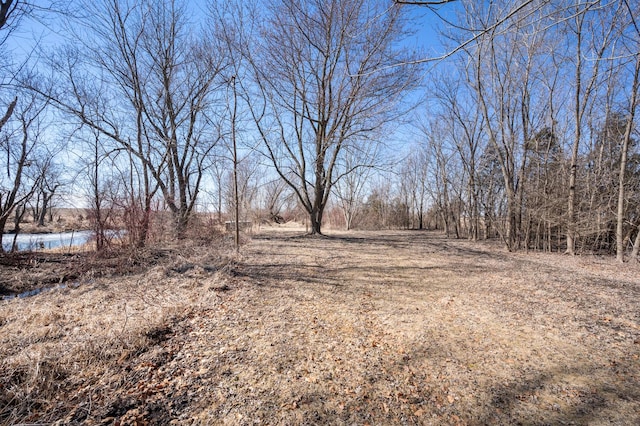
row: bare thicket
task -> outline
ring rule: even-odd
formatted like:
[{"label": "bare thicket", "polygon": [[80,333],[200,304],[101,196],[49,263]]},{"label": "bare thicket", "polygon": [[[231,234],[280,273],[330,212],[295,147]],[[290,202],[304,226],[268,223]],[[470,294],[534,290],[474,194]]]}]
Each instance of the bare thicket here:
[{"label": "bare thicket", "polygon": [[12,118],[4,127],[0,141],[0,149],[3,159],[3,171],[0,175],[0,248],[7,222],[15,209],[19,209],[21,217],[24,213],[25,206],[40,185],[43,175],[36,165],[39,145],[44,144],[43,135],[46,125],[43,115],[46,105],[33,96],[22,96],[16,107]]},{"label": "bare thicket", "polygon": [[348,230],[352,228],[359,215],[362,215],[362,201],[363,197],[366,193],[371,176],[375,173],[378,165],[378,157],[380,156],[379,147],[374,145],[360,147],[355,147],[351,149],[345,149],[344,154],[336,166],[337,171],[343,177],[336,182],[334,190],[336,200],[344,218],[345,228]]},{"label": "bare thicket", "polygon": [[428,111],[438,118],[425,127],[425,141],[436,140],[431,156],[436,167],[430,182],[434,195],[434,208],[439,214],[443,230],[453,223],[469,238],[490,237],[497,233],[510,250],[525,249],[564,251],[570,254],[588,251],[616,252],[620,262],[633,247],[639,240],[637,213],[638,186],[637,69],[638,35],[635,3],[623,1],[568,1],[525,2],[515,11],[510,2],[481,3],[468,1],[457,2],[457,25],[448,27],[446,34],[459,56],[448,59],[447,75],[433,79],[428,90],[430,101]]},{"label": "bare thicket", "polygon": [[263,183],[261,188],[262,198],[262,209],[263,213],[262,218],[263,221],[271,221],[278,224],[283,223],[290,219],[290,215],[295,209],[295,197],[293,193],[284,181],[280,178],[276,178]]}]

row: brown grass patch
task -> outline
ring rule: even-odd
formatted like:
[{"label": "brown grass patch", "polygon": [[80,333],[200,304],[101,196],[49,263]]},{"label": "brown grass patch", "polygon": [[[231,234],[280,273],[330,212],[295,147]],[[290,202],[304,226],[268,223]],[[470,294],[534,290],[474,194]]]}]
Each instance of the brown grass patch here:
[{"label": "brown grass patch", "polygon": [[76,288],[0,303],[0,422],[87,424],[326,424],[640,424],[640,271],[637,265],[616,265],[609,259],[541,254],[508,253],[490,244],[448,240],[438,234],[425,232],[369,232],[337,233],[321,238],[302,237],[298,231],[263,229],[236,259],[218,249],[180,248],[145,270],[121,277],[95,277]]}]

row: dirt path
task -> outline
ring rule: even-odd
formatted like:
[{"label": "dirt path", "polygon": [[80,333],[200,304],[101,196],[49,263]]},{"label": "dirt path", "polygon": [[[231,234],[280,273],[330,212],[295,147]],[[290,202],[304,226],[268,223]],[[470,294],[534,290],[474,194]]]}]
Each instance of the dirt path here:
[{"label": "dirt path", "polygon": [[[563,257],[559,255],[508,253],[489,244],[447,240],[437,233],[388,232],[336,234],[326,238],[301,237],[291,232],[265,231],[245,247],[241,258],[212,273],[206,267],[213,255],[191,256],[195,268],[165,267],[116,283],[101,279],[92,287],[68,291],[39,304],[64,303],[75,298],[55,327],[62,327],[81,311],[94,320],[75,320],[84,332],[50,334],[25,339],[10,335],[26,323],[13,311],[22,301],[0,306],[0,332],[13,338],[14,348],[0,353],[9,360],[2,366],[18,371],[17,363],[28,351],[48,354],[47,362],[60,364],[59,379],[49,373],[49,381],[58,382],[65,401],[43,401],[29,420],[62,420],[66,423],[134,423],[245,424],[640,424],[640,269],[635,265],[618,266],[608,259]],[[75,376],[66,371],[72,363],[61,354],[51,355],[61,345],[76,346],[79,334],[94,346],[90,371],[79,366]],[[121,303],[118,285],[129,290],[127,323],[114,313],[105,321],[104,306],[89,308],[88,300],[111,296],[111,304]],[[89,328],[99,320],[125,332],[87,337]],[[6,403],[3,419],[14,405]],[[15,374],[4,378],[19,381]],[[2,395],[7,399],[6,383]]]}]

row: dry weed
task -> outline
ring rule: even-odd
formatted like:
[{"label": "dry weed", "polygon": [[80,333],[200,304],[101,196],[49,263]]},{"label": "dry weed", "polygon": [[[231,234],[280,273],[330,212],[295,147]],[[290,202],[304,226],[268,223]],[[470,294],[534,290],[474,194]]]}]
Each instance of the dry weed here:
[{"label": "dry weed", "polygon": [[160,253],[143,271],[129,275],[88,279],[75,289],[58,290],[32,298],[5,302],[0,305],[0,331],[4,338],[0,348],[0,420],[5,423],[114,424],[437,424],[466,425],[497,424],[640,424],[640,322],[638,265],[618,266],[608,259],[506,252],[490,244],[447,240],[435,233],[389,232],[334,233],[331,237],[311,238],[281,226],[278,230],[264,230],[236,257],[188,245]]}]

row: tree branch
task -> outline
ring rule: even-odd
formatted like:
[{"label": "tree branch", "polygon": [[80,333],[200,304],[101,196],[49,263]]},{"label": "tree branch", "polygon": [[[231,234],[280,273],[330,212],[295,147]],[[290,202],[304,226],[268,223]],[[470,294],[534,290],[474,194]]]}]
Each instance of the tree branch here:
[{"label": "tree branch", "polygon": [[4,116],[0,120],[0,131],[10,118],[14,110],[17,103],[18,98],[16,97],[9,106]]},{"label": "tree branch", "polygon": [[18,2],[14,4],[14,0],[6,0],[4,1],[0,1],[0,29],[8,22],[9,18],[12,13],[16,9]]},{"label": "tree branch", "polygon": [[429,6],[436,5],[440,5],[456,1],[458,0],[438,0],[426,1],[428,0],[422,1],[411,1],[395,0],[395,4],[414,5]]}]

